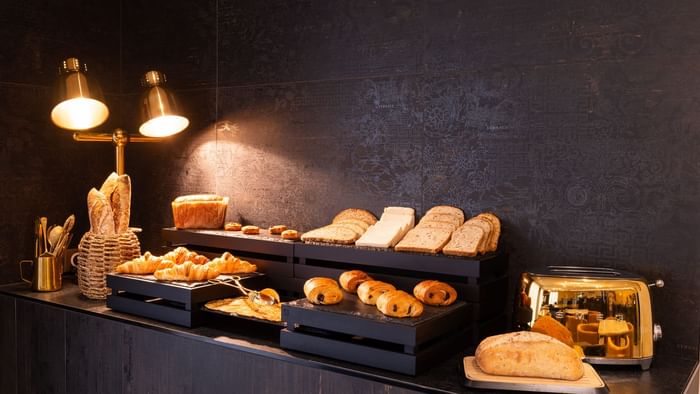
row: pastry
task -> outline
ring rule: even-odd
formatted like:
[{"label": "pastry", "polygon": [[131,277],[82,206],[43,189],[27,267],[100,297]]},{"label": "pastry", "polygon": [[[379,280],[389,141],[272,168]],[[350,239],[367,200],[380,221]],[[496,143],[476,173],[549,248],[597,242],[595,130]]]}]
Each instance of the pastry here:
[{"label": "pastry", "polygon": [[440,252],[450,239],[451,231],[445,229],[433,228],[414,228],[408,232],[404,238],[393,248],[397,251],[413,252],[432,253],[436,253]]},{"label": "pastry", "polygon": [[476,363],[483,372],[494,375],[533,377],[570,380],[579,380],[584,372],[582,360],[576,351],[558,340],[546,335],[534,332],[521,331],[518,332],[492,336],[483,340],[476,349],[475,358]]},{"label": "pastry", "polygon": [[239,259],[228,252],[224,252],[222,256],[215,258],[204,265],[206,265],[222,274],[236,274],[256,272],[257,266],[247,261]]},{"label": "pastry", "polygon": [[315,229],[305,233],[301,236],[301,240],[305,242],[317,242],[341,244],[353,244],[360,236],[357,232],[349,228],[336,225],[330,225]]},{"label": "pastry", "polygon": [[568,346],[572,347],[574,343],[571,332],[563,325],[551,317],[549,316],[541,316],[536,319],[530,331],[547,335],[560,341]]},{"label": "pastry", "polygon": [[450,241],[445,246],[442,251],[446,255],[473,257],[477,255],[479,251],[479,246],[483,244],[485,234],[482,228],[468,223],[467,223],[452,233]]},{"label": "pastry", "polygon": [[103,193],[94,188],[93,188],[88,192],[87,200],[90,224],[91,227],[90,232],[103,235],[116,235],[113,212],[110,202]]},{"label": "pastry", "polygon": [[279,235],[286,230],[287,230],[287,227],[284,225],[276,225],[269,228],[269,232],[270,234]]},{"label": "pastry", "polygon": [[224,230],[227,231],[239,231],[242,229],[242,225],[240,223],[234,222],[227,222],[224,226]]},{"label": "pastry", "polygon": [[173,261],[154,256],[150,252],[146,251],[143,256],[127,261],[115,267],[115,272],[129,274],[137,274],[141,275],[146,274],[151,274],[157,270],[171,267],[175,265]]},{"label": "pastry", "polygon": [[157,280],[170,281],[203,281],[216,278],[220,273],[213,267],[206,265],[208,264],[196,265],[189,261],[187,261],[182,264],[176,265],[170,268],[167,268],[155,271],[153,275]]},{"label": "pastry", "polygon": [[246,225],[241,228],[241,231],[244,233],[242,234],[253,235],[259,234],[260,230],[261,229],[257,226],[251,225]]},{"label": "pastry", "polygon": [[388,283],[380,281],[374,280],[369,280],[360,284],[357,288],[357,294],[360,300],[364,303],[370,305],[375,305],[379,296],[384,293],[388,291],[396,290],[394,286]]},{"label": "pastry", "polygon": [[343,294],[337,282],[331,278],[315,277],[306,281],[304,285],[304,292],[307,298],[311,303],[315,304],[330,305],[340,303],[343,298]]},{"label": "pastry", "polygon": [[281,237],[284,239],[294,240],[298,240],[300,237],[300,235],[297,230],[289,229],[287,229],[281,233]]},{"label": "pastry", "polygon": [[222,228],[228,204],[228,197],[224,197],[211,194],[203,194],[201,195],[190,195],[177,197],[172,203],[172,208],[175,227],[179,229],[191,229],[202,228],[217,229]]},{"label": "pastry", "polygon": [[[241,316],[251,317],[278,322],[282,321],[281,305],[279,302],[279,296],[277,296],[277,303],[270,305],[265,305],[256,303],[246,296],[241,297],[209,301],[204,306],[209,309],[228,313]],[[273,289],[263,289],[260,293],[266,292],[265,294],[271,295],[269,291]]]},{"label": "pastry", "polygon": [[401,318],[408,317],[419,317],[423,312],[423,304],[409,294],[401,290],[391,290],[380,295],[377,299],[376,305],[379,311],[388,316]]},{"label": "pastry", "polygon": [[336,215],[332,221],[334,224],[345,219],[355,219],[360,220],[370,225],[371,225],[377,222],[377,218],[372,213],[368,211],[363,209],[354,208],[350,208],[342,211]]},{"label": "pastry", "polygon": [[434,280],[425,280],[416,285],[413,290],[414,296],[420,301],[425,304],[433,306],[447,306],[453,304],[457,298],[457,292],[453,287],[446,283]]},{"label": "pastry", "polygon": [[357,287],[364,282],[369,280],[373,280],[369,275],[362,271],[358,270],[353,270],[344,272],[340,275],[339,280],[340,284],[344,290],[353,293],[357,293]]}]

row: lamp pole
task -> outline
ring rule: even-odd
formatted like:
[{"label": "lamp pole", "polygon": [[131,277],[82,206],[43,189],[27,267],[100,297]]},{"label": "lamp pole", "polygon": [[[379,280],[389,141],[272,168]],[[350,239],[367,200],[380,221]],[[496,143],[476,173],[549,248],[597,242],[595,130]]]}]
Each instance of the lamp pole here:
[{"label": "lamp pole", "polygon": [[113,142],[115,149],[115,157],[116,173],[122,176],[125,172],[125,151],[126,145],[130,142],[155,142],[163,139],[161,138],[139,136],[133,136],[118,127],[112,134],[102,133],[83,133],[77,132],[73,134],[73,138],[75,141],[86,142]]}]

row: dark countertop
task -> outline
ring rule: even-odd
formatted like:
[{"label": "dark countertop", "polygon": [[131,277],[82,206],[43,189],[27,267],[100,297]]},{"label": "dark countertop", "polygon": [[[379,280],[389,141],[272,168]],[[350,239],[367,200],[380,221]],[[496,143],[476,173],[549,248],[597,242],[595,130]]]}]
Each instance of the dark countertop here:
[{"label": "dark countertop", "polygon": [[[51,305],[166,332],[188,338],[231,348],[305,366],[329,370],[400,387],[426,392],[469,393],[484,393],[488,391],[468,389],[462,385],[463,373],[460,364],[463,356],[473,354],[473,348],[455,355],[418,376],[413,377],[297,352],[287,351],[279,347],[279,327],[248,323],[239,319],[222,317],[205,326],[194,328],[186,328],[114,311],[106,307],[104,301],[90,300],[81,295],[73,277],[65,278],[62,291],[47,293],[33,293],[25,283],[0,286],[0,293],[45,303]],[[644,372],[637,366],[594,366],[599,374],[607,383],[612,393],[682,393],[698,361],[663,355],[656,355],[650,370]]]}]

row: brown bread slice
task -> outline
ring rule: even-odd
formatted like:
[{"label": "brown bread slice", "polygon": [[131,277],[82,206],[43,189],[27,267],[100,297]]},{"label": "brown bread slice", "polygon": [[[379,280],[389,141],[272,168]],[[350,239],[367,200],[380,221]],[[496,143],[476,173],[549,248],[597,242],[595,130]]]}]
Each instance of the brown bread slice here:
[{"label": "brown bread slice", "polygon": [[340,244],[353,244],[359,237],[358,233],[346,227],[329,225],[306,232],[301,236],[301,240],[305,242],[318,242]]},{"label": "brown bread slice", "polygon": [[395,247],[396,251],[430,253],[436,253],[440,252],[450,239],[451,231],[437,228],[414,228],[407,233],[404,237]]},{"label": "brown bread slice", "polygon": [[369,228],[369,224],[367,222],[357,219],[346,218],[333,223],[333,224],[350,223],[360,226],[365,231]]},{"label": "brown bread slice", "polygon": [[485,234],[482,228],[474,225],[469,225],[467,224],[458,231],[454,232],[450,241],[443,249],[443,253],[447,255],[462,256],[472,257],[478,255],[478,248],[485,236]]},{"label": "brown bread slice", "polygon": [[464,212],[460,209],[456,207],[444,205],[438,205],[440,206],[435,206],[428,210],[425,215],[428,215],[433,213],[442,214],[450,214],[456,216],[460,218],[463,223],[465,219]]},{"label": "brown bread slice", "polygon": [[371,225],[377,222],[376,216],[367,210],[355,208],[349,208],[342,211],[335,216],[332,222],[335,223],[345,219],[355,219],[363,221],[369,225]]},{"label": "brown bread slice", "polygon": [[478,217],[483,217],[491,221],[493,230],[489,237],[488,246],[487,250],[493,252],[497,250],[499,240],[501,232],[501,225],[500,220],[495,214],[489,212],[478,214]]},{"label": "brown bread slice", "polygon": [[336,223],[335,223],[330,226],[335,226],[344,227],[352,230],[356,232],[360,236],[365,233],[365,229],[362,226],[355,223],[347,222],[348,221],[344,221]]},{"label": "brown bread slice", "polygon": [[464,223],[464,219],[459,216],[454,214],[442,213],[431,213],[425,215],[419,222],[430,221],[434,221],[449,222],[455,224],[456,228],[460,226]]},{"label": "brown bread slice", "polygon": [[434,221],[421,221],[415,228],[435,228],[448,230],[451,232],[460,227],[452,222]]},{"label": "brown bread slice", "polygon": [[465,222],[465,226],[468,224],[478,226],[484,230],[484,236],[478,248],[479,255],[480,254],[486,253],[488,246],[488,241],[490,234],[492,231],[492,227],[491,222],[481,217],[474,217]]}]

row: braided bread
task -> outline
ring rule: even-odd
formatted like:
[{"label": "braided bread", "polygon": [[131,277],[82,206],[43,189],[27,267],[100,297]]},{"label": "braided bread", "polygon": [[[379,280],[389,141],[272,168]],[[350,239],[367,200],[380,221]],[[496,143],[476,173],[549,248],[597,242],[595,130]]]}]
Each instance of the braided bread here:
[{"label": "braided bread", "polygon": [[446,306],[450,305],[456,301],[457,297],[456,291],[453,287],[446,283],[434,280],[425,280],[415,286],[413,292],[414,296],[423,303],[434,306]]},{"label": "braided bread", "polygon": [[364,282],[369,280],[373,280],[368,274],[362,271],[358,270],[350,270],[342,273],[339,278],[339,281],[343,289],[351,293],[356,293],[358,286]]},{"label": "braided bread", "polygon": [[315,277],[306,281],[304,285],[304,292],[307,298],[311,303],[316,304],[330,305],[340,303],[343,298],[343,294],[337,282],[333,279],[321,277]]},{"label": "braided bread", "polygon": [[406,292],[399,290],[394,290],[383,293],[377,298],[377,308],[384,314],[388,316],[401,318],[406,317],[415,317],[420,316],[423,312],[423,304]]},{"label": "braided bread", "polygon": [[394,286],[388,283],[383,282],[374,280],[370,280],[362,283],[357,289],[357,294],[361,301],[366,304],[371,305],[375,305],[379,296],[383,293],[388,291],[395,290]]}]

